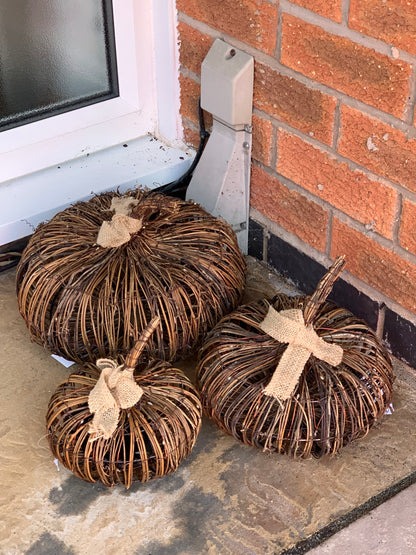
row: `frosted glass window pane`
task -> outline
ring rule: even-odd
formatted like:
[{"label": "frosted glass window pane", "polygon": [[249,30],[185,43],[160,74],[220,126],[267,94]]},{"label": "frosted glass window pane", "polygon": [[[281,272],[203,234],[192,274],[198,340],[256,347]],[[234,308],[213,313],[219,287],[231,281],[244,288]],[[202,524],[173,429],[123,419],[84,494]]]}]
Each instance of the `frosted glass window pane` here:
[{"label": "frosted glass window pane", "polygon": [[93,0],[0,0],[0,131],[117,96],[118,92],[111,1]]}]

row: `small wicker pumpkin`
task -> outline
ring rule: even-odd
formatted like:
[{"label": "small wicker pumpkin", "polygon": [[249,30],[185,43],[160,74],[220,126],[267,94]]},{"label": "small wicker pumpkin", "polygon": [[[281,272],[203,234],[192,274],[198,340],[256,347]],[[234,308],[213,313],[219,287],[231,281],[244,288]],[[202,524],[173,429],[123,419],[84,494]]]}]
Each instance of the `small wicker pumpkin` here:
[{"label": "small wicker pumpkin", "polygon": [[[102,368],[101,372],[92,364],[85,365],[81,370],[70,375],[68,379],[58,387],[50,400],[46,418],[48,441],[53,454],[62,464],[77,476],[89,482],[100,481],[108,487],[122,482],[128,489],[133,481],[145,482],[175,471],[180,463],[191,452],[200,428],[202,411],[198,393],[189,380],[181,371],[162,361],[155,361],[145,364],[136,363],[150,335],[159,323],[157,316],[147,327],[123,364],[119,367],[109,359],[98,360],[96,365]],[[123,397],[131,399],[131,386],[140,392],[138,402],[131,406],[131,401],[123,404]],[[103,379],[103,372],[110,373]],[[97,394],[101,403],[98,408]]]},{"label": "small wicker pumpkin", "polygon": [[[372,330],[349,312],[325,300],[344,265],[344,259],[340,256],[320,283],[312,297],[278,295],[271,301],[264,300],[243,306],[224,318],[208,335],[201,351],[197,372],[204,412],[224,431],[244,443],[262,449],[304,458],[334,455],[343,446],[355,439],[365,436],[371,427],[385,412],[391,400],[393,377],[391,360]],[[304,322],[287,336],[282,323],[287,315],[302,315]],[[277,331],[267,323],[269,315],[277,316]],[[306,343],[311,335],[316,348],[305,346],[302,335],[306,329]],[[328,356],[322,349],[335,358],[329,362],[319,358]]]},{"label": "small wicker pumpkin", "polygon": [[80,202],[59,213],[50,221],[38,227],[22,255],[17,271],[17,290],[19,310],[27,325],[32,339],[52,352],[78,362],[95,360],[100,357],[126,355],[142,330],[153,317],[159,315],[163,323],[148,344],[149,356],[171,362],[188,355],[222,316],[236,308],[241,298],[245,282],[245,261],[238,247],[236,235],[227,223],[210,215],[197,204],[150,192],[131,191],[123,195],[113,192],[98,195],[86,202]]}]

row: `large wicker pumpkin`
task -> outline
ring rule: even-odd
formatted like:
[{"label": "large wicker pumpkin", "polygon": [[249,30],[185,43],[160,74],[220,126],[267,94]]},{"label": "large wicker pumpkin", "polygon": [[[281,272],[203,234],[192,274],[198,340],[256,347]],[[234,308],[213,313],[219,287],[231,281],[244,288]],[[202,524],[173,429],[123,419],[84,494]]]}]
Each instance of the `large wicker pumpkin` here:
[{"label": "large wicker pumpkin", "polygon": [[[150,332],[149,327],[144,330],[144,340],[139,340],[126,359],[124,365],[114,370],[123,376],[129,368],[135,368],[132,377],[135,386],[141,388],[141,396],[138,402],[128,408],[116,408],[116,416],[113,429],[107,436],[95,422],[98,414],[92,412],[91,395],[96,389],[100,378],[111,362],[107,359],[96,362],[105,368],[100,372],[96,366],[90,363],[71,375],[57,389],[51,398],[46,418],[47,424],[47,435],[53,455],[67,468],[77,476],[89,482],[99,481],[108,486],[123,482],[128,489],[133,481],[145,482],[175,471],[182,460],[191,452],[199,431],[201,422],[201,403],[197,392],[187,377],[180,370],[173,368],[168,362],[158,361],[137,364],[137,359]],[[152,322],[148,325],[154,327]]]},{"label": "large wicker pumpkin", "polygon": [[[135,191],[122,196],[114,192],[99,195],[86,202],[81,202],[59,213],[50,221],[38,227],[23,254],[17,272],[17,288],[19,309],[35,342],[55,353],[78,362],[128,352],[141,331],[154,316],[159,315],[163,323],[148,345],[150,357],[171,361],[187,355],[220,318],[238,305],[245,284],[245,261],[239,250],[235,234],[227,223],[210,215],[198,205],[162,195]],[[113,204],[127,199],[131,204],[127,225],[133,224],[133,231],[128,227],[127,242],[115,247],[101,246],[96,243],[104,225],[112,225],[117,216],[113,215]]]},{"label": "large wicker pumpkin", "polygon": [[[223,430],[242,442],[262,449],[304,458],[335,454],[340,448],[353,440],[364,436],[378,419],[382,417],[391,401],[393,377],[390,357],[370,328],[348,311],[324,300],[343,265],[343,259],[338,259],[327,275],[322,279],[313,297],[277,295],[272,301],[264,300],[240,307],[221,321],[208,335],[202,348],[198,369],[198,382],[205,412]],[[297,356],[304,347],[298,337],[291,342],[279,341],[264,330],[271,305],[278,314],[303,314],[305,326],[323,348],[338,349],[342,358],[336,367],[307,350],[293,388],[290,384]]]}]

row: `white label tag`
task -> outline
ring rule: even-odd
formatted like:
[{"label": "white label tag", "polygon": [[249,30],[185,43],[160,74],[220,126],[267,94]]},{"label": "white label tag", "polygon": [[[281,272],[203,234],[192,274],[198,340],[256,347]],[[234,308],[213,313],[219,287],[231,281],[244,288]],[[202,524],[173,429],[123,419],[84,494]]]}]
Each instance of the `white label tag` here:
[{"label": "white label tag", "polygon": [[65,367],[67,368],[75,363],[73,362],[75,361],[70,361],[60,356],[52,354],[51,356],[61,364]]},{"label": "white label tag", "polygon": [[390,403],[390,404],[387,408],[385,412],[385,415],[390,415],[394,413],[393,403]]}]

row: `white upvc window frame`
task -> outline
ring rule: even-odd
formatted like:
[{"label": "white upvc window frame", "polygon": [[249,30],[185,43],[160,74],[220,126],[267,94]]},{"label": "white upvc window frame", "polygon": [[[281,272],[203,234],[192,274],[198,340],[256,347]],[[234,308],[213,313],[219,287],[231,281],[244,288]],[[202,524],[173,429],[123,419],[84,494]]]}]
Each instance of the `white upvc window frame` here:
[{"label": "white upvc window frame", "polygon": [[[119,85],[119,97],[108,100],[4,131],[0,133],[0,245],[30,234],[38,223],[72,202],[110,188],[141,184],[149,186],[174,179],[184,171],[190,162],[191,152],[184,153],[185,147],[182,140],[182,127],[179,112],[179,73],[176,0],[113,0],[113,11]],[[149,134],[163,141],[163,148],[159,141],[152,141]],[[72,175],[77,177],[77,184],[71,185]],[[122,144],[128,144],[129,149],[123,148]]]}]

